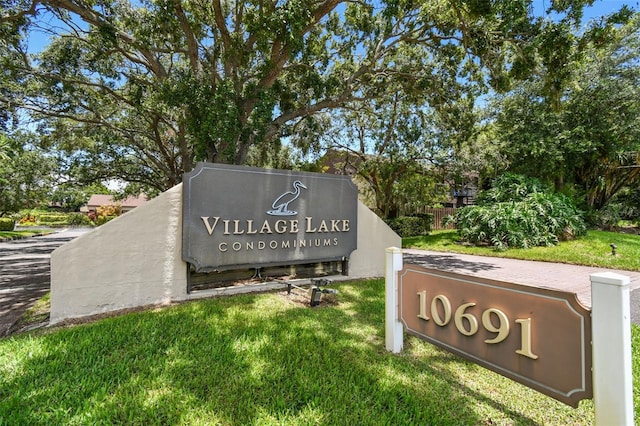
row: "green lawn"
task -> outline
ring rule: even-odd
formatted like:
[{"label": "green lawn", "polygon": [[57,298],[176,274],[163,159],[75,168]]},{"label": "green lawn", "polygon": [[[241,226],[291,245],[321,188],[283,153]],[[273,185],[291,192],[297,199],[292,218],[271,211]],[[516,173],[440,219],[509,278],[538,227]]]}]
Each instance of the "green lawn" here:
[{"label": "green lawn", "polygon": [[4,240],[8,240],[24,238],[41,235],[43,235],[54,232],[56,231],[51,230],[46,230],[39,229],[35,230],[31,230],[11,231],[0,231],[0,241]]},{"label": "green lawn", "polygon": [[[0,425],[172,424],[219,425],[590,425],[594,422],[593,401],[582,401],[577,410],[410,336],[405,338],[405,351],[398,356],[386,352],[384,345],[384,282],[380,279],[335,284],[340,293],[330,302],[313,309],[301,302],[309,299],[278,293],[250,295],[191,302],[160,309],[124,315],[73,327],[37,331],[0,339]],[[405,245],[439,250],[603,265],[624,269],[640,269],[640,237],[591,231],[586,238],[551,248],[497,252],[489,248],[474,248],[457,245],[455,232],[437,232],[426,238],[405,239]],[[632,325],[634,404],[640,407],[640,327]],[[618,256],[611,256],[609,243],[617,244]]]},{"label": "green lawn", "polygon": [[[488,256],[494,256],[530,260],[567,263],[616,269],[640,271],[640,236],[638,235],[599,231],[591,230],[585,237],[572,241],[561,242],[555,246],[524,249],[511,249],[500,251],[490,247],[476,247],[459,244],[457,231],[452,230],[434,231],[429,236],[412,237],[403,239],[403,248],[414,248]],[[616,245],[616,256],[612,255],[611,243]]]},{"label": "green lawn", "polygon": [[[404,354],[392,355],[384,349],[384,280],[341,283],[334,303],[311,308],[283,293],[251,295],[192,302],[153,311],[125,315],[75,327],[24,334],[0,340],[0,424],[48,425],[53,424],[117,424],[276,425],[584,425],[593,424],[593,402],[583,400],[577,410],[412,337],[406,337]],[[640,346],[640,331],[634,326],[634,356]],[[634,376],[639,374],[638,356],[634,357]]]}]

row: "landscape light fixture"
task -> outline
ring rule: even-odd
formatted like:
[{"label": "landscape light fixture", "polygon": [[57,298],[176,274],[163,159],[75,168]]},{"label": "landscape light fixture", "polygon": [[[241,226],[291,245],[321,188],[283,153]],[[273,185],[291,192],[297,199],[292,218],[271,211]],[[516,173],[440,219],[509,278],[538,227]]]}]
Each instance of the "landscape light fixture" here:
[{"label": "landscape light fixture", "polygon": [[313,307],[319,305],[321,298],[322,294],[322,290],[317,287],[313,287],[312,290],[310,304]]},{"label": "landscape light fixture", "polygon": [[616,250],[617,246],[613,243],[611,243],[610,246],[612,250],[611,254],[613,255],[611,256],[616,256]]},{"label": "landscape light fixture", "polygon": [[321,300],[322,294],[337,294],[339,290],[331,289],[322,289],[321,286],[331,285],[333,281],[331,279],[321,278],[311,280],[314,285],[312,286],[311,291],[311,295],[310,306],[313,307],[318,306]]}]

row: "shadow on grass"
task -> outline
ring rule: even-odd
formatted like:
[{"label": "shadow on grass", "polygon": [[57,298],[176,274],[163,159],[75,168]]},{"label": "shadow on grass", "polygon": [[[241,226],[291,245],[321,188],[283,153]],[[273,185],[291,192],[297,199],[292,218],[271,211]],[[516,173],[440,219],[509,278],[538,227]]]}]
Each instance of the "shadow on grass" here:
[{"label": "shadow on grass", "polygon": [[512,424],[537,424],[528,415],[493,399],[468,386],[454,372],[475,367],[453,356],[413,340],[408,341],[408,350],[402,355],[387,354],[384,349],[384,286],[382,280],[370,280],[355,286],[347,284],[340,286],[340,305],[310,309],[289,302],[284,294],[246,296],[189,303],[155,312],[143,312],[58,331],[40,336],[20,336],[0,343],[0,420],[0,424],[218,424],[241,425],[249,424],[406,425],[469,425],[493,423],[491,418],[474,410],[480,404],[497,411],[501,422]]},{"label": "shadow on grass", "polygon": [[455,244],[459,238],[456,230],[449,230],[447,231],[440,231],[429,234],[430,235],[407,237],[403,238],[402,243],[403,247],[409,247],[424,248],[430,246],[443,246]]}]

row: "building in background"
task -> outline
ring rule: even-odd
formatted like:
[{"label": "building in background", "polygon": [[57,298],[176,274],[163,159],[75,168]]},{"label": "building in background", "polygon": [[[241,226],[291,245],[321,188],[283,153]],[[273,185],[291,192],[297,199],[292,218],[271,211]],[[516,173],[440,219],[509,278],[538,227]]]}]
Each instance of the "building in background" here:
[{"label": "building in background", "polygon": [[122,200],[114,200],[114,196],[103,194],[93,194],[90,198],[86,206],[81,207],[80,211],[88,214],[90,212],[97,212],[98,207],[113,206],[119,206],[123,214],[146,203],[147,199],[145,195],[135,196],[130,196]]}]

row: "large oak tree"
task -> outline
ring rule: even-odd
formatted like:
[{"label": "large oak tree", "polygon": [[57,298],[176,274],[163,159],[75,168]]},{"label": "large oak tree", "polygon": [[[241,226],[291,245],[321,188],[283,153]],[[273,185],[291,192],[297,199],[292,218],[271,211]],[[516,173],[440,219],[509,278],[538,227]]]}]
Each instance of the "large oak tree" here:
[{"label": "large oak tree", "polygon": [[[377,2],[332,0],[192,0],[111,1],[107,0],[3,0],[0,4],[0,29],[3,39],[2,59],[5,71],[0,88],[0,100],[5,112],[18,111],[17,117],[27,116],[38,122],[49,146],[70,153],[73,172],[91,179],[119,178],[161,191],[173,185],[200,160],[245,164],[251,150],[268,150],[296,132],[298,127],[317,113],[364,101],[392,96],[394,91],[425,94],[424,108],[446,108],[458,94],[451,81],[472,81],[502,90],[531,71],[539,61],[554,70],[546,83],[550,91],[559,89],[572,44],[572,24],[579,21],[581,8],[591,0],[567,0],[550,2],[561,18],[553,22],[533,17],[531,0],[390,0]],[[37,34],[50,37],[47,45],[37,56],[28,53],[27,42]]]}]

